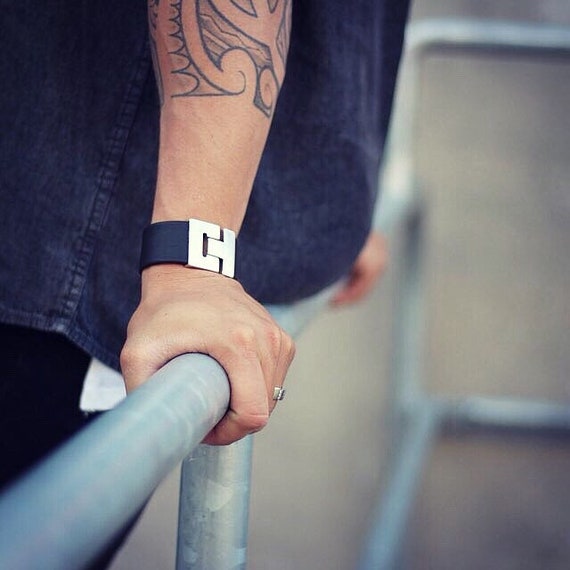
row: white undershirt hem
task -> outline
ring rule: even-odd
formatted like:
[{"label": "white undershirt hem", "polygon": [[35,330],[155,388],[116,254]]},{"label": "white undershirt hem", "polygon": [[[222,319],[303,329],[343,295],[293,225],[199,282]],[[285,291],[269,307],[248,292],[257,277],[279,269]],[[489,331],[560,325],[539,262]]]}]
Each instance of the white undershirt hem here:
[{"label": "white undershirt hem", "polygon": [[79,406],[81,410],[86,412],[105,411],[112,409],[126,397],[126,390],[121,374],[96,359],[92,359],[89,367],[85,376],[82,392],[80,398]]}]

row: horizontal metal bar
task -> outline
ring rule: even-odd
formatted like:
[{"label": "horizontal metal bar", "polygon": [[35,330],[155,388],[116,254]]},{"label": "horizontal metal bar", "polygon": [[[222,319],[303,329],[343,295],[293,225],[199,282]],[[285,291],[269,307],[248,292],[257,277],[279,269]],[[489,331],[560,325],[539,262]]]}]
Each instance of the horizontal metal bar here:
[{"label": "horizontal metal bar", "polygon": [[570,52],[570,26],[563,26],[492,20],[455,19],[445,18],[421,20],[411,23],[406,30],[405,52],[398,80],[397,94],[388,144],[388,158],[385,162],[383,181],[382,186],[390,193],[396,193],[407,199],[406,195],[418,191],[418,186],[414,152],[418,100],[420,67],[426,52],[439,49],[444,50],[452,49],[480,51],[495,51],[508,54],[533,55],[555,55],[568,56]]},{"label": "horizontal metal bar", "polygon": [[453,432],[478,429],[506,431],[523,433],[544,434],[560,433],[570,436],[570,406],[544,401],[533,401],[525,399],[477,397],[472,396],[464,398],[453,399],[449,398],[437,398],[438,404],[441,411],[442,424],[445,429]]},{"label": "horizontal metal bar", "polygon": [[512,434],[553,435],[570,436],[570,407],[566,405],[511,398],[470,397],[454,399],[424,396],[415,400],[413,406],[407,409],[407,422],[394,463],[389,483],[379,498],[367,542],[362,555],[360,570],[394,570],[400,567],[399,556],[407,522],[429,453],[441,430],[457,431],[488,430]]},{"label": "horizontal metal bar", "polygon": [[430,19],[416,22],[409,26],[406,36],[406,48],[411,51],[428,49],[436,47],[459,49],[466,48],[516,51],[551,52],[570,53],[570,27],[566,26],[495,20],[451,19]]}]

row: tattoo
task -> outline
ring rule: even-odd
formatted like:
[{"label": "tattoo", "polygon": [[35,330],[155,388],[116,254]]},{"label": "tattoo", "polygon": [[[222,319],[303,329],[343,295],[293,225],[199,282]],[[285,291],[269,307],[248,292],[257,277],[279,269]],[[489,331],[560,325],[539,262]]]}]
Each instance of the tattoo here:
[{"label": "tattoo", "polygon": [[[284,77],[291,22],[291,0],[149,0],[149,26],[159,91],[171,97],[235,96],[240,95],[249,96],[253,104],[268,117],[273,113],[278,93]],[[170,69],[162,69],[166,61]]]},{"label": "tattoo", "polygon": [[249,15],[254,17],[257,15],[252,0],[231,0],[234,5],[245,13]]},{"label": "tattoo", "polygon": [[149,0],[148,5],[148,15],[150,35],[150,46],[153,65],[158,89],[160,104],[163,105],[164,101],[164,91],[160,65],[159,64],[157,48],[155,39],[157,34],[157,24],[159,4],[160,0]]},{"label": "tattoo", "polygon": [[[291,28],[291,17],[290,6],[288,6],[285,15],[281,20],[276,39],[276,44],[279,56],[285,67],[285,64],[289,47],[289,43]],[[277,5],[275,1],[273,11]]]}]

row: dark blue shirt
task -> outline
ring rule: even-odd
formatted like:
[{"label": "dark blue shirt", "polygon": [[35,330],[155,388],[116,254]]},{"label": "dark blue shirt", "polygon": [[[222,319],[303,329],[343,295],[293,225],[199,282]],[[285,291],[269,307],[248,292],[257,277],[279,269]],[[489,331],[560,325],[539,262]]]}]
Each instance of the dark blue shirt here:
[{"label": "dark blue shirt", "polygon": [[[2,14],[0,73],[0,321],[62,333],[98,359],[116,368],[128,321],[139,300],[138,258],[142,231],[150,219],[156,173],[159,108],[147,40],[146,1],[118,0],[112,3],[84,0],[18,1]],[[368,234],[377,187],[378,169],[387,128],[408,3],[400,0],[295,1],[287,74],[238,243],[237,275],[247,290],[263,303],[287,303],[315,293],[344,275]]]}]

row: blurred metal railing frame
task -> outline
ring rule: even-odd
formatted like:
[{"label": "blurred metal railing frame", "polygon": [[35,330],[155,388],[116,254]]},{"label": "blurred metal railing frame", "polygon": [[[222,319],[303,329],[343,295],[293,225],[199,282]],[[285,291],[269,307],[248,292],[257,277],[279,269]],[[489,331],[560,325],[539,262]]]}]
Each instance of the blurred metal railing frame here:
[{"label": "blurred metal railing frame", "polygon": [[[406,53],[401,75],[385,176],[384,197],[390,204],[398,204],[401,212],[403,252],[398,261],[402,266],[398,303],[399,307],[395,320],[395,348],[391,382],[394,419],[390,480],[378,497],[369,535],[362,553],[360,570],[394,570],[401,567],[401,549],[407,522],[426,460],[437,437],[446,427],[466,431],[474,428],[503,431],[508,433],[557,434],[570,435],[570,407],[553,403],[504,398],[469,397],[454,399],[428,394],[422,385],[423,365],[424,294],[425,290],[423,243],[424,210],[414,164],[414,136],[418,115],[418,99],[421,64],[426,54],[461,49],[463,53],[489,51],[494,53],[568,57],[570,53],[570,27],[485,20],[445,20],[422,20],[409,26],[406,39]],[[382,202],[379,213],[382,226],[388,225],[382,219]]]}]

